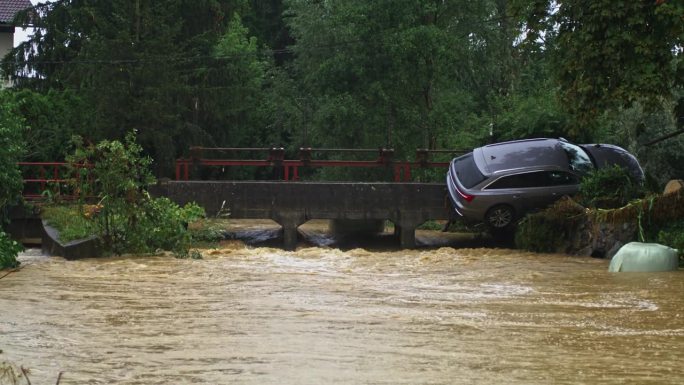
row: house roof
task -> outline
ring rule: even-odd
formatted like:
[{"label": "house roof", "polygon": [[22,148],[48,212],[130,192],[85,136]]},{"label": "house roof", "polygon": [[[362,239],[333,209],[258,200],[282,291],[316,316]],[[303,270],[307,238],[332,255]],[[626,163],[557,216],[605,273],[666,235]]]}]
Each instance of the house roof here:
[{"label": "house roof", "polygon": [[32,6],[30,0],[0,0],[0,24],[6,24],[11,23],[17,13]]}]

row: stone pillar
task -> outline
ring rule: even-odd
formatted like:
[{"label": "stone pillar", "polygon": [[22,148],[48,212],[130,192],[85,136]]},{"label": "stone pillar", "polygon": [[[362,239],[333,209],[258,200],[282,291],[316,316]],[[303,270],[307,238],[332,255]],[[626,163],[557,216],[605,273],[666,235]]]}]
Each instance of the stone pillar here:
[{"label": "stone pillar", "polygon": [[394,222],[394,228],[393,235],[398,241],[401,237],[401,227],[399,224],[395,223]]},{"label": "stone pillar", "polygon": [[288,251],[292,251],[296,249],[298,237],[297,225],[291,224],[283,224],[283,248]]},{"label": "stone pillar", "polygon": [[415,231],[417,227],[425,221],[422,216],[417,213],[413,213],[399,212],[400,219],[392,220],[395,225],[395,230],[394,234],[399,237],[400,248],[415,248],[416,246]]},{"label": "stone pillar", "polygon": [[272,219],[282,226],[283,232],[283,248],[288,251],[292,251],[296,249],[298,237],[298,232],[297,230],[298,226],[306,222],[305,214],[296,212],[277,212]]},{"label": "stone pillar", "polygon": [[400,247],[407,249],[416,248],[415,233],[416,225],[410,226],[406,225],[402,225],[399,232],[400,238]]}]

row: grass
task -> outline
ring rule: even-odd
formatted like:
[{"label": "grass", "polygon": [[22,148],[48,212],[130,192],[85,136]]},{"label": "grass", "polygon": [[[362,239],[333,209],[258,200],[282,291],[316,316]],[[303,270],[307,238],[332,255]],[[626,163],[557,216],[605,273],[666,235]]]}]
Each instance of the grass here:
[{"label": "grass", "polygon": [[95,222],[87,218],[81,210],[83,206],[71,205],[66,206],[52,206],[44,207],[42,213],[42,217],[48,224],[56,229],[59,233],[59,240],[62,242],[69,242],[75,240],[87,238],[97,233],[97,227]]},{"label": "grass", "polygon": [[213,246],[225,239],[224,230],[228,224],[228,219],[201,219],[189,224],[188,229],[192,239],[192,243],[197,246]]},{"label": "grass", "polygon": [[427,221],[419,226],[418,225],[418,229],[423,230],[442,231],[445,225],[445,221],[439,221],[429,220],[431,221]]},{"label": "grass", "polygon": [[[42,218],[59,232],[59,240],[62,242],[69,242],[75,240],[87,238],[93,235],[97,234],[97,224],[92,220],[88,218],[84,215],[84,211],[89,210],[89,206],[67,205],[56,205],[44,207],[42,211]],[[188,229],[192,238],[192,243],[196,245],[213,245],[224,239],[223,230],[226,225],[227,220],[200,220],[189,224]]]}]

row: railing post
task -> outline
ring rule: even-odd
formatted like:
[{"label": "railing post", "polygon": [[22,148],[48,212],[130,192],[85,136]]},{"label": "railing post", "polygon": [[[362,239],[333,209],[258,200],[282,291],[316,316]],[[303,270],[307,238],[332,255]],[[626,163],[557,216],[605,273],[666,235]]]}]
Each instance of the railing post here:
[{"label": "railing post", "polygon": [[416,160],[420,165],[422,167],[426,167],[428,163],[429,159],[429,153],[428,149],[417,149],[416,152]]},{"label": "railing post", "polygon": [[289,171],[283,162],[284,160],[285,152],[284,148],[280,147],[274,147],[269,150],[269,154],[268,161],[270,161],[274,168],[278,169],[279,168],[283,169],[284,176],[284,180],[288,180]]},{"label": "railing post", "polygon": [[394,182],[409,182],[411,179],[411,164],[408,162],[399,162],[394,164]]},{"label": "railing post", "polygon": [[41,192],[46,190],[46,181],[45,183],[46,177],[46,172],[44,166],[41,165],[39,168],[40,171],[39,172],[41,181],[40,184],[41,188]]},{"label": "railing post", "polygon": [[[190,154],[192,165],[192,174],[194,178],[198,177],[200,165],[202,164],[202,160],[204,156],[204,147],[194,146],[190,148]],[[189,180],[190,171],[186,171],[186,173],[185,180]],[[186,170],[190,168],[190,160],[186,165]]]},{"label": "railing post", "polygon": [[299,181],[298,168],[298,166],[294,165],[293,166],[293,180],[295,181]]},{"label": "railing post", "polygon": [[379,157],[378,162],[384,164],[388,164],[392,162],[394,151],[394,149],[379,148]]},{"label": "railing post", "polygon": [[309,147],[305,148],[300,148],[299,151],[299,157],[301,161],[305,164],[310,163],[312,159],[312,153],[311,155],[312,149]]}]

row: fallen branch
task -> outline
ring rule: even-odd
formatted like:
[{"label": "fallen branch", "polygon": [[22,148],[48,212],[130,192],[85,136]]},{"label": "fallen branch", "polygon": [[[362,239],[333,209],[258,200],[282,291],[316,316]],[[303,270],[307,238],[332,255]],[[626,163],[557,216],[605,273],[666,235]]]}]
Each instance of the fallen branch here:
[{"label": "fallen branch", "polygon": [[4,278],[12,273],[17,272],[24,268],[24,267],[28,265],[22,265],[18,267],[10,270],[5,273],[4,275],[0,276],[0,279]]},{"label": "fallen branch", "polygon": [[29,371],[30,370],[28,370],[22,366],[20,368],[28,385],[31,385],[31,383],[28,375]]}]

